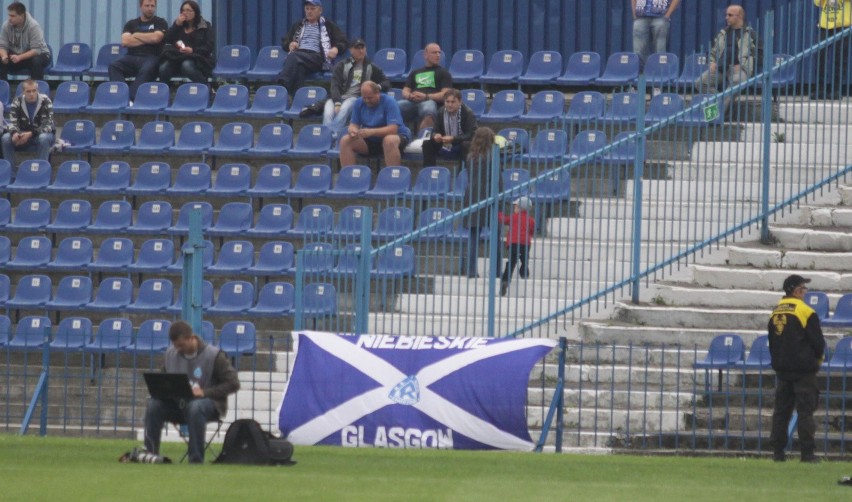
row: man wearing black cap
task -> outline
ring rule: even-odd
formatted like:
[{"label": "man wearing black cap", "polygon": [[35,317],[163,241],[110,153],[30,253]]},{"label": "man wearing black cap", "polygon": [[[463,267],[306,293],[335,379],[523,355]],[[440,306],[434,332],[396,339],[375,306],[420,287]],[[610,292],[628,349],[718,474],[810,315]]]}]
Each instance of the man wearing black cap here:
[{"label": "man wearing black cap", "polygon": [[774,461],[786,461],[784,450],[788,441],[787,427],[795,407],[798,413],[798,431],[802,462],[819,462],[814,454],[815,442],[815,423],[813,415],[818,403],[819,393],[816,377],[824,355],[825,343],[817,313],[803,301],[808,289],[805,285],[811,280],[795,274],[786,278],[783,284],[785,294],[773,312],[768,324],[768,334],[772,368],[777,374],[775,399],[770,440],[774,453]]},{"label": "man wearing black cap", "polygon": [[305,18],[293,24],[287,34],[282,40],[282,48],[289,53],[278,76],[279,83],[286,88],[291,97],[303,85],[305,77],[311,73],[318,72],[331,67],[331,63],[346,47],[346,36],[336,24],[322,16],[322,2],[318,0],[306,0],[304,4]]},{"label": "man wearing black cap", "polygon": [[390,89],[390,82],[381,68],[371,62],[366,56],[366,44],[362,38],[356,38],[350,45],[350,53],[351,57],[337,63],[334,68],[330,84],[330,99],[326,101],[323,116],[323,125],[329,126],[335,138],[345,128],[351,115],[353,105],[361,93],[360,89],[363,82],[372,81],[380,85],[383,93]]}]

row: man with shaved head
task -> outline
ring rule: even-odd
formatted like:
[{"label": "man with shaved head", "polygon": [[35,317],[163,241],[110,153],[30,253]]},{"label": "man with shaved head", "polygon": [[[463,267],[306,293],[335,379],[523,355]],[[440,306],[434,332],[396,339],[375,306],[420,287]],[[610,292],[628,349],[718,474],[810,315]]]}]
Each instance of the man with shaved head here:
[{"label": "man with shaved head", "polygon": [[402,93],[404,98],[398,103],[405,122],[416,121],[420,129],[432,127],[437,116],[439,106],[443,105],[445,93],[453,86],[452,77],[448,71],[440,66],[442,52],[440,46],[435,43],[429,43],[424,50],[425,67],[414,70],[409,74]]},{"label": "man with shaved head", "polygon": [[[732,5],[726,8],[726,26],[715,37],[709,55],[709,67],[696,82],[699,92],[710,94],[717,92],[720,84],[737,85],[754,75],[757,64],[757,50],[758,38],[756,32],[745,22],[745,10],[740,5]],[[725,108],[729,106],[732,99],[729,97],[725,99]]]}]

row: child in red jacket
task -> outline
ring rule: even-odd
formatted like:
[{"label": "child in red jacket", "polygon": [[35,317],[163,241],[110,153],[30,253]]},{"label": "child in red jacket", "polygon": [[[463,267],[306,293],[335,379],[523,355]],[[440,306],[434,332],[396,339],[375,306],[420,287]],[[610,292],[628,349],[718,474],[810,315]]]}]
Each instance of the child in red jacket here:
[{"label": "child in red jacket", "polygon": [[535,228],[535,219],[528,214],[531,204],[528,197],[522,196],[513,202],[513,213],[505,216],[502,212],[498,213],[498,219],[501,223],[510,226],[506,238],[506,243],[509,248],[509,258],[501,279],[501,297],[507,294],[509,282],[513,274],[516,263],[520,260],[520,266],[519,273],[520,277],[525,279],[529,276],[528,261],[528,253]]}]

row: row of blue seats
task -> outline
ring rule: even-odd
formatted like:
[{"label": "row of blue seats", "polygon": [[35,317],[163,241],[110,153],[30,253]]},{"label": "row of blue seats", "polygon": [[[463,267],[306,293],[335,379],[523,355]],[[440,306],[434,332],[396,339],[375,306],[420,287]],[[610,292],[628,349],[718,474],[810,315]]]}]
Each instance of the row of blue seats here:
[{"label": "row of blue seats", "polygon": [[[527,64],[524,54],[515,50],[503,50],[493,53],[486,68],[486,59],[481,50],[463,49],[453,53],[448,65],[446,54],[442,51],[440,64],[448,69],[456,83],[547,85],[627,85],[633,83],[640,74],[639,56],[631,52],[616,52],[609,56],[603,67],[601,54],[591,51],[581,51],[570,55],[564,67],[561,52],[545,50],[532,53]],[[219,49],[216,65],[212,72],[212,78],[275,81],[283,67],[287,54],[280,46],[267,46],[260,49],[255,59],[249,47],[241,45],[226,45]],[[87,75],[94,78],[108,76],[107,67],[127,51],[118,44],[107,44],[100,48],[94,66],[92,62],[92,49],[87,43],[66,43],[61,47],[54,64],[46,71],[46,75],[81,77]],[[650,84],[657,84],[673,82],[689,87],[708,66],[706,54],[693,54],[686,61],[681,72],[679,57],[671,53],[657,53],[649,56],[643,72]],[[372,59],[392,81],[403,82],[410,72],[425,65],[423,50],[418,50],[409,61],[406,51],[400,48],[384,48],[375,52]],[[784,60],[787,55],[777,54],[776,65]],[[314,77],[326,78],[326,73]]]},{"label": "row of blue seats", "polygon": [[[52,283],[48,275],[26,275],[18,282],[15,294],[6,298],[0,296],[1,304],[6,310],[45,311],[49,312],[72,311],[181,315],[183,290],[179,288],[176,296],[172,281],[160,278],[146,280],[140,284],[137,296],[133,296],[133,282],[128,278],[112,277],[103,279],[95,291],[90,277],[79,275],[64,277],[57,286],[55,294],[51,294]],[[225,282],[218,290],[214,301],[214,290],[211,281],[204,281],[202,289],[202,306],[205,316],[239,316],[243,315],[284,316],[293,314],[295,307],[295,292],[292,284],[281,282],[271,282],[264,285],[255,297],[255,284],[244,279]],[[304,286],[303,299],[309,307],[325,306],[324,315],[331,312],[331,307],[336,304],[336,289],[319,288],[320,283],[311,283]],[[0,288],[9,280],[6,276],[0,274]],[[9,291],[0,290],[0,295],[8,295]],[[394,273],[393,278],[403,277],[398,273]]]},{"label": "row of blue seats", "polygon": [[838,300],[833,314],[830,313],[830,307],[828,295],[826,293],[817,291],[808,291],[805,296],[804,301],[815,310],[820,320],[822,326],[831,327],[840,327],[847,328],[852,327],[852,293],[843,294]]},{"label": "row of blue seats", "polygon": [[[14,330],[9,317],[0,314],[0,350],[21,351],[43,350],[46,341],[51,351],[101,353],[116,352],[150,354],[164,352],[170,344],[168,333],[172,321],[164,319],[147,319],[135,331],[129,319],[116,318],[104,319],[95,331],[91,320],[85,317],[68,317],[59,322],[55,331],[49,318],[42,316],[29,316],[20,320]],[[232,321],[223,325],[216,339],[213,324],[206,321],[202,323],[201,336],[209,343],[214,344],[232,356],[253,354],[257,351],[256,329],[253,323],[246,321]]]},{"label": "row of blue seats", "polygon": [[[771,370],[771,359],[769,348],[768,335],[758,336],[753,342],[746,357],[745,345],[741,336],[734,334],[723,334],[715,337],[711,342],[708,352],[704,358],[694,364],[695,369],[714,370],[736,369],[743,370]],[[847,336],[838,341],[833,351],[827,350],[822,366],[822,370],[852,370],[852,337]]]},{"label": "row of blue seats", "polygon": [[[170,239],[154,238],[142,243],[137,252],[132,241],[126,238],[110,237],[101,242],[96,255],[91,239],[80,236],[68,237],[58,243],[55,255],[48,237],[29,236],[20,240],[13,258],[9,238],[0,235],[0,268],[11,271],[38,271],[51,272],[74,271],[131,274],[182,274],[183,258],[176,255],[175,245]],[[207,275],[291,276],[295,274],[295,250],[292,243],[284,241],[269,241],[260,246],[256,260],[253,242],[243,240],[223,241],[214,259],[214,244],[208,240],[203,244],[202,265]],[[328,242],[310,242],[298,251],[304,254],[303,270],[309,273],[328,273],[333,271],[337,275],[350,275],[356,272],[350,259],[357,249],[356,244],[348,244],[343,253],[334,253],[336,247]],[[381,250],[371,268],[378,279],[393,270],[414,274],[415,257],[412,246],[403,245]],[[398,235],[398,230],[380,222],[379,227],[387,231],[377,230],[375,236],[386,239]],[[467,228],[440,236],[460,240],[469,238]],[[423,239],[436,239],[436,232],[426,234]],[[336,236],[358,237],[351,233],[341,232]],[[425,215],[442,214],[426,210]],[[341,260],[335,260],[335,254],[341,254]],[[426,217],[424,225],[433,222]],[[333,235],[318,235],[327,239]]]}]

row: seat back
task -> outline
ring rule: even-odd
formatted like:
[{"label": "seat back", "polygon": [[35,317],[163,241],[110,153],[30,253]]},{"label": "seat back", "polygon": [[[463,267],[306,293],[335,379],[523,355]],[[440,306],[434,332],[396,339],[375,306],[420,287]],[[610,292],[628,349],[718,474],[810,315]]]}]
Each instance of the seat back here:
[{"label": "seat back", "polygon": [[543,84],[557,78],[562,72],[562,55],[557,51],[542,50],[544,51],[537,51],[531,55],[525,72],[521,78],[521,83],[539,83]]},{"label": "seat back", "polygon": [[651,84],[666,84],[671,82],[678,78],[679,72],[679,60],[676,54],[666,52],[664,53],[654,53],[649,55],[645,63],[643,72],[647,81]]},{"label": "seat back", "polygon": [[75,81],[65,81],[60,84],[55,93],[53,103],[54,111],[58,113],[72,113],[80,110],[89,104],[90,89],[88,83]]},{"label": "seat back", "polygon": [[232,233],[241,233],[249,229],[252,225],[254,212],[251,204],[244,202],[230,202],[222,206],[218,214],[215,224],[211,229],[211,231],[227,232]]},{"label": "seat back", "polygon": [[414,185],[411,190],[412,193],[423,194],[445,194],[449,193],[451,189],[452,177],[448,168],[441,166],[429,166],[420,170],[415,180]]},{"label": "seat back", "polygon": [[136,131],[135,126],[132,122],[124,120],[114,120],[106,123],[102,127],[98,145],[99,148],[106,148],[119,151],[130,148],[134,144],[136,137]]},{"label": "seat back", "polygon": [[323,125],[306,125],[301,128],[294,148],[290,153],[297,153],[295,152],[322,154],[331,148],[333,140],[331,129]]},{"label": "seat back", "polygon": [[408,167],[404,166],[386,166],[379,171],[376,178],[376,182],[374,187],[370,192],[387,196],[401,195],[409,190],[411,186],[411,173]]},{"label": "seat back", "polygon": [[287,108],[289,97],[285,87],[278,85],[265,85],[257,89],[249,112],[268,114],[275,116],[280,116]]},{"label": "seat back", "polygon": [[139,86],[134,100],[133,107],[129,110],[138,113],[142,111],[153,112],[164,110],[169,104],[170,93],[168,85],[162,82],[145,82]]},{"label": "seat back", "polygon": [[528,110],[527,115],[539,117],[546,119],[551,119],[560,117],[563,113],[565,100],[563,92],[545,90],[538,92],[533,96]]},{"label": "seat back", "polygon": [[133,346],[136,351],[150,351],[155,352],[162,351],[169,347],[170,343],[169,333],[171,321],[160,319],[147,319],[139,327],[136,334],[136,340]]},{"label": "seat back", "polygon": [[574,157],[581,157],[592,153],[606,146],[608,141],[606,135],[603,131],[595,130],[585,130],[576,134],[571,144],[569,153]]},{"label": "seat back", "polygon": [[566,200],[570,198],[570,175],[566,172],[556,173],[550,172],[545,178],[535,183],[532,196],[533,200],[547,201],[562,200]]},{"label": "seat back", "polygon": [[48,266],[57,265],[68,268],[75,267],[82,269],[90,264],[93,256],[93,245],[90,239],[83,237],[69,237],[62,240],[57,247],[56,257]]},{"label": "seat back", "polygon": [[625,85],[638,78],[640,62],[637,54],[630,52],[616,52],[609,56],[603,73],[601,79]]},{"label": "seat back", "polygon": [[304,108],[308,107],[317,102],[326,99],[327,95],[327,92],[325,88],[314,86],[305,86],[298,89],[294,94],[292,103],[289,109],[289,113],[297,114]]},{"label": "seat back", "polygon": [[520,77],[524,67],[524,57],[521,52],[514,50],[502,50],[496,52],[492,55],[486,72],[483,78],[490,79],[497,79],[508,82],[514,81]]},{"label": "seat back", "polygon": [[132,263],[134,252],[133,242],[129,239],[125,238],[107,238],[102,242],[90,268],[94,270],[103,269],[115,270],[124,269]]},{"label": "seat back", "polygon": [[142,232],[146,233],[151,232],[164,231],[172,225],[172,205],[167,201],[146,201],[139,207],[135,224],[131,228],[131,232]]},{"label": "seat back", "polygon": [[130,279],[122,277],[105,278],[100,284],[95,295],[93,303],[98,305],[116,308],[125,306],[131,303],[133,290],[133,285]]},{"label": "seat back", "polygon": [[132,343],[133,339],[132,322],[128,319],[111,318],[103,320],[100,324],[93,340],[86,347],[96,351],[101,350],[118,350],[127,347]]},{"label": "seat back", "polygon": [[562,80],[568,80],[578,83],[586,82],[587,83],[592,81],[599,77],[601,73],[601,56],[596,52],[584,51],[574,53],[569,56],[568,62]]},{"label": "seat back", "polygon": [[334,233],[339,236],[359,236],[362,231],[366,206],[358,205],[351,205],[343,208],[339,213],[338,220],[334,227]]},{"label": "seat back", "polygon": [[638,93],[634,91],[629,92],[624,92],[614,93],[609,107],[604,115],[607,119],[622,121],[628,121],[635,120],[638,115],[638,107],[645,105],[639,101]]},{"label": "seat back", "polygon": [[50,300],[52,289],[52,282],[49,276],[45,275],[35,274],[21,277],[18,281],[14,295],[7,303],[15,307],[36,307],[44,305]]},{"label": "seat back", "polygon": [[16,328],[14,337],[9,344],[11,347],[26,348],[33,348],[41,346],[46,341],[50,342],[51,322],[49,318],[44,316],[28,316],[19,320]]},{"label": "seat back", "polygon": [[139,287],[136,300],[133,305],[136,309],[155,310],[164,310],[173,304],[173,284],[171,280],[156,278],[145,280]]},{"label": "seat back", "polygon": [[[796,78],[797,64],[790,64],[779,69],[772,74],[772,82],[773,86],[777,86],[791,84],[796,82]],[[773,55],[773,66],[778,66],[794,58],[791,55],[778,53]]]},{"label": "seat back", "polygon": [[174,261],[175,250],[173,241],[169,239],[156,238],[147,240],[140,246],[137,258],[133,265],[135,270],[153,270],[164,269],[171,265]]},{"label": "seat back", "polygon": [[469,107],[474,114],[478,117],[487,111],[487,96],[484,90],[478,89],[465,89],[461,91],[462,98],[462,102]]},{"label": "seat back", "polygon": [[[501,176],[503,185],[502,186],[503,191],[508,191],[521,184],[530,180],[530,171],[524,168],[509,168],[502,171]],[[522,193],[528,193],[527,189]]]},{"label": "seat back", "polygon": [[174,127],[170,122],[158,121],[154,121],[144,124],[137,142],[137,147],[143,148],[150,151],[160,152],[166,150],[174,145]]},{"label": "seat back", "polygon": [[91,278],[84,276],[78,276],[66,276],[61,279],[58,285],[53,299],[50,304],[50,308],[78,308],[83,306],[90,302],[92,298],[92,283]]},{"label": "seat back", "polygon": [[51,347],[66,350],[80,349],[91,341],[93,332],[91,320],[84,317],[65,317],[60,322],[57,328],[54,339],[51,344]]},{"label": "seat back", "polygon": [[80,120],[74,119],[66,122],[62,127],[62,131],[59,135],[60,139],[67,142],[75,148],[86,148],[92,146],[95,142],[95,123],[90,120]]},{"label": "seat back", "polygon": [[43,199],[27,199],[22,201],[17,205],[14,217],[12,221],[12,225],[19,228],[34,229],[42,228],[48,224],[50,219],[51,207],[50,203]]},{"label": "seat back", "polygon": [[240,45],[227,45],[220,48],[213,73],[214,76],[227,76],[234,77],[241,76],[250,69],[251,63],[251,51],[248,46]]},{"label": "seat back", "polygon": [[303,309],[306,316],[316,317],[336,315],[337,311],[337,294],[336,289],[333,284],[325,283],[312,283],[305,286],[303,293]]},{"label": "seat back", "polygon": [[835,349],[831,356],[829,363],[830,367],[836,368],[840,367],[845,368],[852,368],[852,336],[846,336],[837,342]]},{"label": "seat back", "polygon": [[[470,81],[483,75],[485,68],[484,54],[478,50],[465,50],[457,50],[453,55],[448,70],[452,75],[454,80],[461,81],[465,80]],[[416,69],[420,67],[413,67],[412,71]]]},{"label": "seat back", "polygon": [[104,111],[120,113],[129,105],[129,89],[126,83],[122,82],[104,82],[97,87],[92,103],[89,108],[90,111]]},{"label": "seat back", "polygon": [[214,129],[212,123],[197,121],[187,123],[182,126],[175,148],[200,153],[208,149],[213,145],[214,137]]},{"label": "seat back", "polygon": [[76,72],[81,73],[89,69],[92,65],[92,50],[90,46],[85,43],[74,42],[63,44],[60,48],[53,67],[48,72],[55,74],[71,72]]},{"label": "seat back", "polygon": [[319,235],[331,231],[333,223],[333,211],[331,207],[326,205],[309,205],[304,207],[300,213],[295,225],[294,230],[305,235]]},{"label": "seat back", "polygon": [[292,284],[285,282],[271,282],[264,285],[258,294],[258,298],[255,307],[258,310],[277,312],[283,315],[293,312],[295,305],[295,290]]},{"label": "seat back", "polygon": [[830,319],[833,321],[842,321],[852,323],[852,293],[842,295],[836,304],[834,314]]},{"label": "seat back", "polygon": [[244,270],[252,266],[254,258],[254,245],[249,241],[237,240],[235,241],[226,241],[221,247],[217,256],[214,268],[220,269],[235,270],[235,271]]},{"label": "seat back", "polygon": [[104,201],[99,207],[94,219],[94,223],[90,226],[90,230],[119,232],[129,227],[132,223],[132,207],[129,201],[123,200]]},{"label": "seat back", "polygon": [[121,193],[129,187],[131,179],[131,167],[127,162],[121,161],[106,161],[101,164],[96,171],[93,183],[89,188],[90,191],[96,191],[109,192],[117,194]]},{"label": "seat back", "polygon": [[666,119],[673,115],[682,111],[685,107],[683,97],[674,93],[661,93],[651,99],[646,117],[646,121],[658,121]]},{"label": "seat back", "polygon": [[361,165],[344,166],[339,172],[336,183],[334,187],[334,192],[344,192],[347,194],[353,194],[364,193],[370,188],[372,179],[372,173],[368,166]]},{"label": "seat back", "polygon": [[201,210],[201,225],[203,229],[207,229],[212,225],[213,215],[213,209],[211,203],[204,201],[190,202],[183,204],[179,211],[177,221],[171,230],[178,232],[188,232],[189,226],[189,216],[192,211],[197,210]]},{"label": "seat back", "polygon": [[436,226],[426,231],[420,238],[441,238],[449,236],[453,229],[453,222],[449,220],[438,223],[440,221],[451,216],[454,213],[448,208],[435,208],[424,209],[420,214],[418,222],[418,230],[436,223]]},{"label": "seat back", "polygon": [[583,91],[575,95],[570,101],[566,117],[567,119],[575,121],[589,121],[594,120],[603,116],[605,107],[606,99],[600,92],[592,91]]},{"label": "seat back", "polygon": [[282,68],[287,54],[278,44],[271,46],[264,46],[259,51],[254,65],[246,74],[251,78],[257,80],[262,80],[266,81],[275,79]]},{"label": "seat back", "polygon": [[138,167],[136,177],[133,184],[128,191],[132,193],[162,193],[171,185],[171,168],[169,164],[157,161],[143,163]]},{"label": "seat back", "polygon": [[230,163],[222,165],[218,168],[212,191],[213,193],[235,195],[245,193],[250,187],[252,170],[248,165],[243,163]]},{"label": "seat back", "polygon": [[249,281],[228,281],[221,286],[214,307],[217,310],[232,312],[239,312],[247,310],[252,306],[254,298],[254,286]]},{"label": "seat back", "polygon": [[409,245],[401,245],[380,251],[377,255],[376,262],[376,272],[383,274],[388,274],[398,276],[413,275],[415,272],[415,257],[414,248]]},{"label": "seat back", "polygon": [[292,147],[292,128],[286,124],[266,124],[261,129],[253,151],[258,152],[277,152],[284,153]]},{"label": "seat back", "polygon": [[407,56],[405,50],[398,48],[384,48],[376,51],[371,61],[381,68],[385,74],[390,79],[400,78],[406,74]]},{"label": "seat back", "polygon": [[200,112],[207,108],[209,100],[209,89],[207,85],[196,83],[184,83],[177,90],[171,105],[166,108],[166,112]]},{"label": "seat back", "polygon": [[211,187],[212,173],[210,166],[205,163],[187,163],[180,166],[176,175],[174,185],[168,190],[171,191],[189,193],[198,193],[203,192]]},{"label": "seat back", "polygon": [[117,60],[127,53],[127,49],[122,46],[118,43],[109,43],[100,47],[94,65],[88,72],[91,76],[108,77],[108,68],[111,63]]},{"label": "seat back", "polygon": [[252,147],[254,138],[254,131],[252,125],[248,123],[238,122],[225,124],[220,130],[219,138],[214,149],[221,151],[234,154],[247,151]]},{"label": "seat back", "polygon": [[82,199],[66,199],[61,202],[57,210],[55,220],[47,227],[49,231],[58,232],[84,232],[87,227],[92,223],[92,209],[91,204],[88,200]]},{"label": "seat back", "polygon": [[246,86],[238,84],[229,84],[220,87],[215,94],[213,102],[207,110],[208,113],[229,114],[238,114],[248,108],[249,102],[249,92]]},{"label": "seat back", "polygon": [[333,247],[331,244],[322,242],[315,242],[306,245],[298,251],[302,256],[303,271],[307,274],[320,274],[329,272],[334,265],[334,256],[332,253]]},{"label": "seat back", "polygon": [[517,117],[523,114],[525,110],[526,102],[525,98],[522,92],[517,90],[503,90],[496,93],[493,98],[489,112],[485,115],[498,115],[502,117]]},{"label": "seat back", "polygon": [[528,150],[529,146],[529,133],[526,129],[520,128],[505,128],[500,130],[497,134],[505,138],[509,143],[504,149],[509,153],[516,154]]},{"label": "seat back", "polygon": [[8,191],[40,191],[44,189],[49,185],[52,174],[52,168],[49,161],[36,159],[22,162],[18,167],[17,176],[14,182],[8,186]]},{"label": "seat back", "polygon": [[285,164],[265,164],[258,172],[257,178],[253,190],[261,190],[267,193],[273,193],[282,194],[289,189],[292,181],[292,174],[289,165]]},{"label": "seat back", "polygon": [[771,356],[769,348],[768,335],[761,335],[754,339],[746,357],[746,364],[751,365],[757,365],[769,368],[771,364]]},{"label": "seat back", "polygon": [[829,314],[829,299],[827,293],[816,291],[809,291],[805,293],[804,302],[809,306],[814,309],[821,321],[827,318]]},{"label": "seat back", "polygon": [[292,191],[321,193],[331,188],[332,175],[330,166],[323,164],[311,164],[303,167],[299,172]]},{"label": "seat back", "polygon": [[269,233],[284,233],[292,227],[294,217],[292,208],[287,204],[279,203],[281,204],[266,204],[261,210],[254,228],[258,231]]},{"label": "seat back", "polygon": [[722,367],[736,363],[744,360],[744,344],[742,338],[738,335],[729,333],[716,336],[711,342],[707,355],[703,362],[705,364],[717,367]]},{"label": "seat back", "polygon": [[273,270],[288,271],[292,269],[294,265],[294,249],[292,243],[281,241],[271,241],[263,244],[258,254],[258,257],[253,268],[260,270]]},{"label": "seat back", "polygon": [[246,321],[230,321],[223,326],[220,332],[218,343],[219,348],[228,354],[239,355],[255,354],[256,350],[256,330],[253,323]]},{"label": "seat back", "polygon": [[530,152],[539,156],[561,156],[565,154],[567,146],[567,135],[566,131],[553,129],[545,129],[537,133],[530,148]]},{"label": "seat back", "polygon": [[378,218],[375,231],[373,232],[374,236],[382,238],[390,238],[400,236],[409,233],[413,230],[414,221],[413,210],[407,207],[388,207],[380,212]]},{"label": "seat back", "polygon": [[91,167],[88,162],[81,160],[70,160],[62,162],[56,170],[56,175],[54,181],[48,188],[49,191],[53,191],[74,192],[84,190],[88,187],[91,181]]}]

